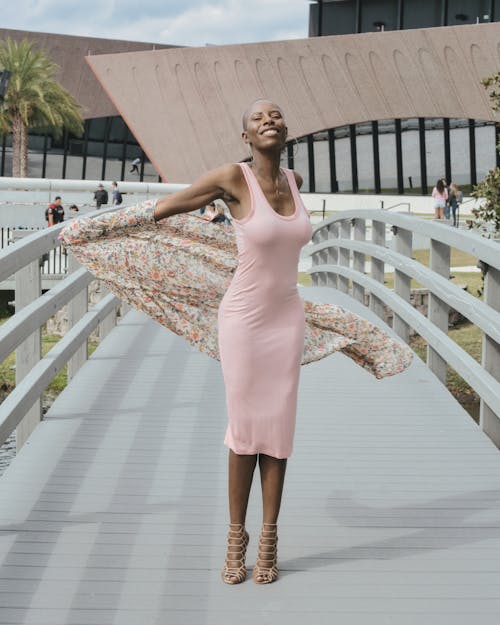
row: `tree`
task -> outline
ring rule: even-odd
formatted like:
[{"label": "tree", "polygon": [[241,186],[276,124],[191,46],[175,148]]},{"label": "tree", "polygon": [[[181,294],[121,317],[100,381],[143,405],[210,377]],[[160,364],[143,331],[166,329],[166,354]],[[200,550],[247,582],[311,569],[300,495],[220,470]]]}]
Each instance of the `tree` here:
[{"label": "tree", "polygon": [[13,158],[12,163],[12,176],[17,177],[28,177],[28,129],[49,129],[56,138],[61,137],[63,128],[80,137],[83,132],[83,121],[78,102],[54,79],[59,68],[43,51],[34,49],[34,44],[25,39],[19,42],[8,39],[0,44],[0,68],[11,71],[10,81],[6,93],[3,108],[0,108],[0,130],[4,133],[12,133]]},{"label": "tree", "polygon": [[[494,224],[496,233],[500,231],[500,168],[494,168],[487,173],[486,177],[473,189],[472,196],[478,199],[481,198],[485,199],[482,205],[472,210],[474,216],[484,222],[490,222]],[[488,91],[493,111],[500,111],[500,73],[497,73],[481,81]],[[500,150],[500,143],[495,149]]]}]

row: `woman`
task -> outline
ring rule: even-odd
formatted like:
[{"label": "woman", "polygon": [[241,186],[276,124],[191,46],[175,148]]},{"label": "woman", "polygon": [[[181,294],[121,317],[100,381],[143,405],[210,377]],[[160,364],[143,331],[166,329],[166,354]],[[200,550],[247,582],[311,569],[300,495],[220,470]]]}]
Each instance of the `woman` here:
[{"label": "woman", "polygon": [[[300,365],[341,350],[380,378],[404,370],[412,360],[412,351],[368,322],[337,306],[301,301],[296,286],[300,250],[311,238],[311,224],[298,192],[303,179],[292,171],[280,169],[280,156],[288,133],[281,108],[268,100],[256,100],[244,113],[242,138],[253,156],[249,163],[228,164],[202,175],[191,187],[157,201],[90,219],[80,219],[61,233],[62,240],[95,275],[105,280],[112,291],[189,341],[193,345],[221,361],[226,391],[228,421],[225,442],[229,449],[229,507],[230,521],[226,558],[221,579],[230,585],[246,580],[245,554],[249,539],[244,523],[255,466],[259,464],[263,503],[263,522],[252,579],[260,585],[277,580],[277,525],[287,460],[292,451]],[[234,228],[224,228],[193,215],[184,215],[218,199],[224,200],[231,212]]]},{"label": "woman", "polygon": [[239,266],[219,309],[219,346],[226,389],[229,424],[225,440],[229,448],[229,495],[230,525],[227,556],[222,579],[228,583],[240,583],[246,575],[244,563],[248,535],[245,530],[245,517],[253,474],[258,458],[261,475],[263,506],[263,521],[258,557],[252,576],[257,583],[274,582],[278,574],[276,563],[277,524],[287,459],[291,452],[295,417],[298,379],[304,341],[304,310],[296,287],[298,262],[301,248],[310,240],[312,232],[307,212],[300,199],[297,187],[302,183],[300,176],[280,169],[280,157],[287,138],[287,129],[281,109],[269,100],[258,100],[244,113],[242,138],[253,154],[250,163],[228,164],[204,175],[188,189],[158,201],[155,211],[156,221],[180,212],[191,211],[222,197],[230,209],[240,246],[246,249],[241,253]]},{"label": "woman", "polygon": [[462,201],[463,197],[462,193],[456,184],[452,182],[450,185],[449,204],[451,208],[453,221],[453,226],[457,227],[458,223],[457,222],[457,214],[459,205]]},{"label": "woman", "polygon": [[431,194],[434,199],[434,215],[435,219],[444,219],[445,214],[445,210],[448,199],[448,193],[445,185],[442,179],[438,179],[433,189]]}]

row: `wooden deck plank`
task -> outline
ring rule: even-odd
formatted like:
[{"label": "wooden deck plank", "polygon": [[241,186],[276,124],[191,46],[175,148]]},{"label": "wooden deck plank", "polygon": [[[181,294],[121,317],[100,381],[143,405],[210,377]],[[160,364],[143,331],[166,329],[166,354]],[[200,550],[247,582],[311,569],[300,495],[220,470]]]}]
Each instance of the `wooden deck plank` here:
[{"label": "wooden deck plank", "polygon": [[[226,527],[226,450],[222,443],[225,427],[224,389],[219,365],[134,311],[106,339],[51,410],[0,481],[0,625],[150,625],[303,624],[306,618],[314,625],[471,625],[497,625],[500,608],[500,457],[496,448],[418,359],[406,373],[379,382],[340,354],[302,368],[295,452],[289,464],[280,528],[280,582],[264,588],[250,582],[230,588],[220,582]],[[368,310],[330,289],[309,289],[309,299],[339,303],[375,320]],[[251,495],[249,565],[254,563],[261,505],[256,484]]]}]

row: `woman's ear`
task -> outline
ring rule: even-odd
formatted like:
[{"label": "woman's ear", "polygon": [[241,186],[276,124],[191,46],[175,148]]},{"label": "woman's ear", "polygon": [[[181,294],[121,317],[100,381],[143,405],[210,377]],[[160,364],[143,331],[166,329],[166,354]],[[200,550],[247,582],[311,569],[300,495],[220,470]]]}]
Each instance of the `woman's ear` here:
[{"label": "woman's ear", "polygon": [[248,134],[247,131],[242,131],[242,132],[241,136],[243,141],[245,144],[249,144]]}]

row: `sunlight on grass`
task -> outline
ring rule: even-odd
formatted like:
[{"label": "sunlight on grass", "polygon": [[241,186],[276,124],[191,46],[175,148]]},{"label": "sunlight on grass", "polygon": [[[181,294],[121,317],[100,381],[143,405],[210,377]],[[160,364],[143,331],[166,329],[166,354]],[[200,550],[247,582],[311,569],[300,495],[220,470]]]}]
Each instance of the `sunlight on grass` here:
[{"label": "sunlight on grass", "polygon": [[312,280],[310,275],[306,272],[299,272],[297,281],[299,285],[306,286],[312,286]]}]

